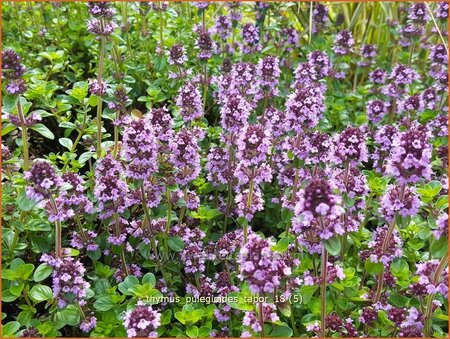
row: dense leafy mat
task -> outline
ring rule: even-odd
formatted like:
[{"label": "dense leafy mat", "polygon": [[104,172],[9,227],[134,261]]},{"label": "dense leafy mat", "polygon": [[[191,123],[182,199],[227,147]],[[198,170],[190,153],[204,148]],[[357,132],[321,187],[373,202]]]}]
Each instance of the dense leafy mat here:
[{"label": "dense leafy mat", "polygon": [[393,337],[445,336],[448,329],[448,209],[447,3],[160,3],[35,3],[3,2],[2,26],[2,310],[3,336],[186,337],[264,336]]}]

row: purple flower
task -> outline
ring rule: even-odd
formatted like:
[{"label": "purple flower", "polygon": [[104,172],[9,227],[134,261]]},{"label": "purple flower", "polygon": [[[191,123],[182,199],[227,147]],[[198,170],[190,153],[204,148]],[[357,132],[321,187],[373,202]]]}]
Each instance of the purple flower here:
[{"label": "purple flower", "polygon": [[368,244],[368,249],[361,252],[361,257],[364,261],[367,257],[371,262],[376,263],[381,262],[386,266],[390,264],[394,259],[402,256],[402,246],[403,244],[398,232],[395,228],[389,240],[385,249],[383,247],[384,242],[387,234],[388,228],[387,226],[382,226],[374,230],[372,234],[372,240]]},{"label": "purple flower", "polygon": [[409,216],[413,216],[417,214],[421,205],[420,200],[414,189],[407,186],[403,186],[389,185],[384,194],[381,198],[381,203],[380,212],[388,222],[392,221],[396,215],[398,215],[404,218]]},{"label": "purple flower", "polygon": [[25,66],[21,64],[21,57],[12,49],[8,48],[2,51],[2,76],[6,79],[12,80],[16,79],[20,79],[22,77],[26,70]]},{"label": "purple flower", "polygon": [[197,47],[199,50],[199,54],[198,52],[197,56],[201,61],[205,61],[211,58],[213,49],[214,47],[214,43],[208,30],[204,31],[205,30],[200,29],[198,38],[196,42]]},{"label": "purple flower", "polygon": [[323,179],[313,178],[304,189],[299,190],[298,195],[298,201],[295,207],[295,212],[292,221],[293,230],[298,234],[313,233],[320,239],[328,239],[337,234],[342,235],[344,230],[339,220],[339,216],[344,212],[340,204],[340,198],[332,193],[330,183]]},{"label": "purple flower", "polygon": [[360,52],[363,57],[370,60],[374,59],[377,55],[377,46],[375,45],[367,44],[362,46]]},{"label": "purple flower", "polygon": [[169,57],[169,64],[171,65],[183,66],[188,60],[184,46],[175,43],[167,53]]},{"label": "purple flower", "polygon": [[75,215],[79,215],[92,214],[94,210],[93,204],[92,204],[84,193],[84,180],[76,173],[69,172],[62,175],[62,181],[72,186],[71,188],[63,190],[55,199],[56,207],[56,211],[50,208],[49,211],[49,220],[53,221],[57,220],[61,221],[65,221],[71,218]]},{"label": "purple flower", "polygon": [[340,164],[348,162],[350,165],[355,166],[368,161],[368,150],[366,144],[367,134],[367,130],[366,126],[357,126],[359,127],[348,126],[345,130],[340,133],[333,136],[334,142],[333,162]]},{"label": "purple flower", "polygon": [[436,18],[443,19],[448,19],[449,5],[447,1],[440,1],[438,2],[434,13]]},{"label": "purple flower", "polygon": [[172,131],[173,124],[173,120],[167,108],[164,106],[160,108],[153,108],[148,114],[148,118],[152,125],[155,133],[156,138],[161,142],[168,142],[172,138],[173,134],[173,129]]},{"label": "purple flower", "polygon": [[197,87],[193,82],[188,82],[183,86],[182,86],[176,99],[176,104],[180,109],[180,114],[185,122],[186,122],[200,118],[203,114],[203,105],[201,96],[200,92]]},{"label": "purple flower", "polygon": [[271,143],[271,138],[270,131],[266,129],[260,124],[253,124],[244,126],[238,138],[237,145],[238,150],[236,156],[239,162],[245,166],[258,165],[265,161],[270,151]]},{"label": "purple flower", "polygon": [[83,232],[81,233],[73,232],[71,240],[71,246],[79,250],[86,249],[86,251],[90,251],[91,252],[95,251],[99,249],[99,246],[95,243],[95,239],[97,239],[98,235],[96,232],[89,230],[83,230]]},{"label": "purple flower", "polygon": [[284,40],[285,45],[291,45],[295,47],[297,47],[299,44],[299,36],[298,32],[295,28],[289,27],[282,29],[282,36]]},{"label": "purple flower", "polygon": [[95,170],[95,181],[94,196],[98,199],[99,219],[105,219],[116,213],[121,213],[125,210],[126,196],[128,188],[126,183],[123,179],[124,170],[121,164],[110,155],[108,155],[97,162],[97,166]]},{"label": "purple flower", "polygon": [[411,5],[408,11],[409,12],[408,17],[410,19],[416,22],[421,23],[425,23],[430,19],[427,8],[425,3],[422,3],[418,2]]},{"label": "purple flower", "polygon": [[448,64],[448,55],[444,45],[442,44],[436,44],[438,45],[433,45],[430,50],[429,56],[429,60],[434,63],[436,63],[444,65]]},{"label": "purple flower", "polygon": [[436,239],[440,239],[442,236],[447,237],[448,237],[448,214],[444,212],[439,217],[436,222],[437,226],[437,229],[433,231],[433,235],[434,235]]},{"label": "purple flower", "polygon": [[260,59],[257,66],[256,70],[256,74],[260,79],[260,85],[266,87],[271,91],[273,95],[277,95],[279,93],[276,89],[281,72],[279,66],[279,61],[278,57],[268,56],[267,57]]},{"label": "purple flower", "polygon": [[270,247],[273,243],[267,239],[264,239],[254,233],[250,233],[248,237],[248,241],[241,249],[237,260],[240,266],[239,278],[248,282],[252,293],[273,293],[281,284],[283,279],[291,275],[291,266],[292,260],[287,260],[288,258],[280,253],[273,252]]},{"label": "purple flower", "polygon": [[108,104],[108,108],[109,108],[114,111],[118,112],[122,112],[128,104],[129,100],[126,89],[123,85],[118,85],[115,90],[113,96],[113,100],[109,103]]},{"label": "purple flower", "polygon": [[286,102],[286,117],[289,125],[296,133],[302,133],[305,128],[314,128],[318,123],[325,109],[324,100],[324,88],[320,85],[311,83],[307,83],[302,86],[296,87],[293,93],[290,94]]},{"label": "purple flower", "polygon": [[314,74],[316,74],[319,78],[320,79],[330,75],[332,71],[332,66],[329,57],[323,52],[318,50],[312,52],[308,54],[307,64],[312,68],[310,69],[314,69]]},{"label": "purple flower", "polygon": [[389,78],[391,80],[397,85],[409,85],[413,83],[414,81],[419,80],[419,76],[416,71],[413,70],[413,69],[401,64],[399,64],[395,66],[390,75]]},{"label": "purple flower", "polygon": [[245,23],[242,29],[243,54],[247,54],[254,53],[260,51],[262,47],[259,43],[259,31],[258,27],[250,23]]},{"label": "purple flower", "polygon": [[178,171],[177,176],[177,180],[179,184],[184,185],[195,179],[200,174],[200,160],[198,140],[195,134],[190,130],[186,128],[182,128],[175,135],[174,139],[170,141],[173,154],[172,159],[173,164],[177,167]]},{"label": "purple flower", "polygon": [[379,68],[377,68],[369,74],[369,80],[376,84],[382,84],[385,82],[387,75],[385,71]]},{"label": "purple flower", "polygon": [[199,9],[204,9],[208,7],[210,3],[208,2],[193,2],[193,5]]},{"label": "purple flower", "polygon": [[433,88],[428,88],[424,90],[421,95],[421,100],[423,103],[424,108],[427,109],[433,110],[436,108],[437,102],[437,94],[435,89]]},{"label": "purple flower", "polygon": [[107,84],[104,80],[100,80],[100,82],[99,83],[97,79],[91,79],[89,82],[89,90],[91,94],[98,96],[104,96],[106,93],[107,88]]},{"label": "purple flower", "polygon": [[124,318],[123,324],[127,332],[127,336],[130,338],[137,337],[145,337],[154,338],[158,336],[156,329],[161,325],[161,315],[157,310],[153,310],[151,306],[146,306],[142,301],[138,301],[136,307],[132,310],[126,312]]},{"label": "purple flower", "polygon": [[421,178],[430,179],[432,171],[430,162],[432,150],[429,141],[431,134],[427,127],[419,124],[413,123],[407,131],[397,133],[393,140],[392,145],[391,152],[387,160],[385,174],[394,176],[399,184],[414,183],[418,182]]},{"label": "purple flower", "polygon": [[25,81],[22,77],[26,70],[25,66],[21,65],[21,58],[14,50],[10,49],[6,49],[2,51],[2,77],[9,82],[6,87],[7,92],[12,95],[17,94],[23,94],[26,90],[26,86]]},{"label": "purple flower", "polygon": [[336,36],[334,41],[333,50],[336,55],[345,55],[349,53],[350,53],[352,48],[355,43],[353,36],[351,32],[347,30],[341,30]]},{"label": "purple flower", "polygon": [[234,95],[236,96],[225,97],[220,109],[221,121],[221,125],[223,129],[229,132],[239,132],[247,125],[247,121],[251,111],[252,107],[245,98],[239,95]]},{"label": "purple flower", "polygon": [[223,15],[219,15],[218,17],[217,15],[216,21],[214,26],[214,30],[215,34],[218,34],[222,40],[226,40],[229,36],[231,32],[232,28],[232,24],[231,19],[227,16]]},{"label": "purple flower", "polygon": [[83,306],[86,302],[85,300],[90,284],[84,280],[84,274],[86,270],[81,262],[71,257],[56,258],[49,255],[45,254],[41,256],[41,261],[44,262],[53,268],[52,278],[53,280],[53,296],[57,299],[59,308],[63,308],[70,304],[76,302]]},{"label": "purple flower", "polygon": [[[184,249],[180,252],[180,257],[181,261],[184,265],[184,269],[185,273],[205,272],[205,264],[207,257],[207,253],[202,241],[206,235],[202,230],[194,225],[189,226],[185,224],[177,225],[171,228],[170,235],[176,235],[180,237],[183,241],[185,245]],[[188,222],[192,223],[192,218],[190,221],[188,218]]]},{"label": "purple flower", "polygon": [[88,2],[89,12],[93,16],[87,22],[87,27],[88,31],[95,35],[102,36],[108,36],[113,33],[114,29],[118,27],[116,23],[112,20],[115,13],[115,9],[111,8],[111,4],[107,2]]},{"label": "purple flower", "polygon": [[[217,187],[220,183],[227,184],[230,179],[232,174],[229,167],[228,160],[229,156],[228,152],[226,148],[218,147],[212,147],[209,151],[207,158],[206,168],[207,170],[207,178],[213,185]],[[235,170],[232,167],[231,170]]]},{"label": "purple flower", "polygon": [[52,195],[58,192],[63,183],[60,176],[56,172],[55,168],[51,164],[47,162],[42,160],[38,160],[32,164],[31,170],[24,172],[24,177],[31,185],[26,188],[26,193],[28,198],[36,200],[38,202],[44,199],[50,199]]},{"label": "purple flower", "polygon": [[149,178],[157,169],[157,150],[156,137],[150,119],[146,118],[142,118],[137,120],[131,120],[125,128],[123,135],[123,144],[122,155],[125,159],[127,163],[126,168],[126,173],[128,177],[139,180]]},{"label": "purple flower", "polygon": [[394,137],[398,134],[398,129],[396,126],[386,125],[381,125],[375,133],[374,140],[377,146],[371,156],[374,161],[374,167],[376,171],[380,173],[384,172],[386,161],[386,159],[390,153],[391,148]]},{"label": "purple flower", "polygon": [[390,107],[390,103],[379,100],[371,100],[367,103],[366,108],[367,116],[369,120],[370,121],[375,124],[381,122],[384,117],[388,112],[388,108]]},{"label": "purple flower", "polygon": [[243,217],[249,221],[253,219],[254,214],[258,211],[262,211],[264,208],[264,201],[262,197],[262,193],[259,187],[257,186],[253,188],[251,196],[250,195],[250,189],[243,189],[240,187],[241,190],[237,193],[235,198],[235,202],[237,206],[237,212],[240,217]]},{"label": "purple flower", "polygon": [[[41,116],[37,113],[32,113],[28,116],[24,117],[24,121],[23,125],[27,127],[31,127],[35,125],[42,120]],[[14,115],[6,113],[6,115],[11,123],[15,125],[16,126],[21,127],[22,123],[17,115]],[[9,91],[10,94],[15,94],[13,93]]]},{"label": "purple flower", "polygon": [[85,333],[89,333],[92,329],[96,328],[97,324],[97,320],[95,316],[88,316],[81,322],[80,326],[80,330]]},{"label": "purple flower", "polygon": [[312,14],[313,16],[313,23],[312,32],[314,33],[318,33],[323,30],[326,26],[328,19],[329,14],[329,10],[328,7],[321,3],[316,2],[318,3],[314,3],[313,8]]}]

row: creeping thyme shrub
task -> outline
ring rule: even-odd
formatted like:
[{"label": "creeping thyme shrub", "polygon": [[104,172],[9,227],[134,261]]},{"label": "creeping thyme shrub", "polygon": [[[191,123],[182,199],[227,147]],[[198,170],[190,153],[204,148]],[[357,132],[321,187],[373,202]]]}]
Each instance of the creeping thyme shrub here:
[{"label": "creeping thyme shrub", "polygon": [[4,337],[442,337],[448,332],[448,2],[331,3],[168,2],[152,2],[46,2],[36,3],[4,2],[2,14],[2,327]]}]

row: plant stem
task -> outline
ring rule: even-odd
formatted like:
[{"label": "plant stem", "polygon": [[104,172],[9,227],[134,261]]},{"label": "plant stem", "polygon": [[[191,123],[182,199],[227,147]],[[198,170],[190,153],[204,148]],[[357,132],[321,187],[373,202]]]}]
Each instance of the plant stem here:
[{"label": "plant stem", "polygon": [[58,220],[54,222],[56,227],[55,230],[55,254],[57,258],[60,258],[62,255],[62,240],[61,242],[62,232],[61,221]]},{"label": "plant stem", "polygon": [[84,133],[84,130],[86,126],[87,116],[87,111],[84,111],[83,116],[83,120],[82,124],[81,129],[80,129],[77,137],[73,144],[72,149],[71,147],[71,152],[75,152],[77,146],[81,138]]},{"label": "plant stem", "polygon": [[[249,188],[246,211],[248,212],[251,206],[252,200],[252,198],[254,186],[253,178],[251,181],[250,179],[250,184]],[[248,221],[246,223],[245,221],[243,225],[244,227],[244,244],[246,244],[248,240]]]},{"label": "plant stem", "polygon": [[167,256],[169,251],[168,244],[168,238],[167,238],[169,234],[171,221],[172,206],[171,205],[171,196],[170,191],[168,188],[166,191],[166,196],[168,208],[167,219],[166,229],[165,232],[167,236],[165,239],[165,249]]},{"label": "plant stem", "polygon": [[[374,303],[376,303],[380,300],[383,286],[384,269],[384,265],[383,268],[381,272],[379,273],[377,283],[377,288],[374,300]],[[382,252],[383,254],[386,250],[388,245],[392,234],[395,228],[395,216],[394,216],[386,234],[383,243],[382,248]]]},{"label": "plant stem", "polygon": [[[259,313],[258,311],[260,326],[261,326],[261,330],[260,337],[263,338],[265,337],[264,324],[264,316],[263,303],[261,302],[259,302]],[[260,298],[262,298],[262,296],[260,293]]]},{"label": "plant stem", "polygon": [[321,266],[322,264],[321,271],[321,285],[320,289],[321,307],[321,320],[320,333],[319,337],[321,338],[325,338],[326,306],[326,294],[327,276],[327,272],[328,254],[326,249],[323,245],[322,251]]},{"label": "plant stem", "polygon": [[[160,24],[159,28],[160,42],[160,46],[162,52],[164,49],[163,31],[164,27],[164,20],[162,12],[162,10],[159,10],[159,14]],[[160,2],[160,6],[162,6],[162,2]]]},{"label": "plant stem", "polygon": [[228,189],[227,204],[224,223],[224,233],[225,233],[227,226],[228,218],[231,211],[232,204],[233,200],[232,194],[233,184],[231,172],[232,172],[234,157],[234,152],[232,144],[228,147],[228,154],[229,152],[228,161],[228,167],[227,171],[228,175]]},{"label": "plant stem", "polygon": [[27,127],[25,124],[25,117],[24,117],[22,108],[21,103],[21,99],[19,95],[17,103],[17,109],[20,122],[21,126],[21,130],[22,144],[24,163],[23,161],[23,170],[26,171],[29,169],[29,151],[28,142]]},{"label": "plant stem", "polygon": [[[102,131],[102,104],[103,102],[101,97],[99,96],[97,100],[97,158],[100,158],[101,154]],[[98,84],[101,85],[103,68],[104,61],[105,47],[106,39],[103,35],[101,38],[100,55],[98,67],[97,80]]]},{"label": "plant stem", "polygon": [[[424,337],[431,337],[432,333],[432,321],[433,305],[433,301],[435,294],[430,294],[428,297],[426,311],[424,318],[425,323],[424,332]],[[448,254],[446,253],[441,259],[433,277],[433,282],[435,285],[441,281],[441,275],[448,263]]]}]

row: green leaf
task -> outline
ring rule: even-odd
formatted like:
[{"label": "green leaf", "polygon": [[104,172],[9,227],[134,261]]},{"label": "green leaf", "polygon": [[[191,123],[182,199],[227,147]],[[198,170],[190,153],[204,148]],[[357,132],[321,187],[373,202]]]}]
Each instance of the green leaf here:
[{"label": "green leaf", "polygon": [[180,237],[176,236],[170,236],[168,242],[169,247],[173,250],[173,251],[178,252],[182,251],[184,247],[184,243],[182,239]]},{"label": "green leaf", "polygon": [[390,303],[397,307],[403,307],[407,305],[409,301],[410,300],[406,297],[399,294],[394,294],[389,297],[389,299]]},{"label": "green leaf", "polygon": [[88,92],[88,86],[87,82],[84,82],[83,81],[75,83],[72,90],[68,90],[67,93],[72,97],[76,99],[81,102],[83,102],[84,98],[87,96]]},{"label": "green leaf", "polygon": [[61,138],[58,140],[60,144],[69,150],[69,151],[72,150],[73,144],[72,140],[68,138]]},{"label": "green leaf", "polygon": [[19,278],[14,270],[8,269],[3,269],[2,272],[2,279],[13,281],[18,280]]},{"label": "green leaf", "polygon": [[383,269],[383,264],[379,262],[378,263],[374,263],[369,260],[371,259],[367,259],[365,262],[365,268],[367,272],[368,273],[374,275],[381,273]]},{"label": "green leaf", "polygon": [[124,281],[118,284],[118,287],[119,291],[126,295],[132,295],[130,288],[135,285],[139,284],[139,279],[134,276],[127,276],[124,280]]},{"label": "green leaf", "polygon": [[16,106],[18,101],[19,95],[15,95],[7,94],[3,96],[2,104],[3,106],[3,111],[7,112],[11,112],[15,107]]},{"label": "green leaf", "polygon": [[115,307],[117,305],[107,296],[100,298],[94,302],[94,308],[99,311],[104,312],[108,311]]},{"label": "green leaf", "polygon": [[156,278],[155,278],[154,274],[149,272],[150,273],[147,273],[143,276],[142,281],[143,284],[149,284],[153,286],[155,286],[156,282]]},{"label": "green leaf", "polygon": [[340,239],[336,236],[333,237],[328,239],[324,241],[325,248],[326,248],[328,252],[332,255],[338,255],[340,252],[341,248],[341,244]]},{"label": "green leaf", "polygon": [[79,311],[75,305],[69,305],[64,309],[62,310],[57,312],[56,316],[57,320],[58,320],[70,326],[75,326],[79,324],[80,320],[80,315]]},{"label": "green leaf", "polygon": [[28,279],[32,273],[34,269],[34,265],[32,264],[26,264],[19,266],[16,270],[15,268],[16,275],[20,278],[24,280]]},{"label": "green leaf", "polygon": [[448,240],[446,237],[442,237],[438,240],[435,240],[431,243],[430,250],[431,253],[434,258],[441,258],[447,254],[448,252]]},{"label": "green leaf", "polygon": [[231,307],[238,310],[249,311],[255,310],[254,309],[254,304],[248,299],[251,299],[251,294],[244,292],[232,292],[227,295],[227,304]]},{"label": "green leaf", "polygon": [[293,333],[293,331],[290,327],[286,326],[283,326],[275,325],[271,333],[270,332],[270,337],[281,338],[287,338],[292,337]]},{"label": "green leaf", "polygon": [[192,211],[190,212],[191,216],[195,219],[206,220],[210,220],[222,215],[222,211],[221,213],[218,209],[212,209],[208,207],[202,206],[200,206],[197,211],[197,212]]},{"label": "green leaf", "polygon": [[276,245],[271,247],[272,250],[278,252],[282,252],[280,253],[286,252],[290,243],[292,238],[288,237],[284,237],[278,241]]},{"label": "green leaf", "polygon": [[44,285],[38,284],[39,285],[34,285],[31,289],[29,293],[30,298],[34,301],[39,303],[40,302],[50,300],[54,297],[53,296],[52,289],[49,287]]},{"label": "green leaf", "polygon": [[206,326],[201,326],[199,329],[198,333],[198,337],[201,338],[210,338],[211,334],[211,328]]},{"label": "green leaf", "polygon": [[85,152],[80,155],[78,162],[81,164],[83,164],[89,160],[95,153],[96,152],[87,151],[89,152]]},{"label": "green leaf", "polygon": [[393,261],[390,266],[390,270],[394,277],[395,277],[402,280],[407,279],[410,275],[409,265],[408,264],[405,260],[401,259],[396,259],[398,260]]},{"label": "green leaf", "polygon": [[13,337],[19,329],[21,325],[20,324],[20,323],[16,321],[11,321],[13,322],[9,322],[2,326],[2,337]]},{"label": "green leaf", "polygon": [[17,126],[12,124],[4,124],[6,125],[2,126],[2,129],[1,133],[2,137],[5,136],[17,128]]},{"label": "green leaf", "polygon": [[316,285],[302,285],[300,289],[300,295],[302,296],[302,300],[304,304],[307,304],[318,288],[318,286]]},{"label": "green leaf", "polygon": [[197,338],[199,333],[199,330],[197,326],[191,326],[186,329],[186,334],[191,338]]},{"label": "green leaf", "polygon": [[37,132],[46,138],[53,140],[55,138],[53,133],[44,125],[40,123],[37,124],[29,128]]},{"label": "green leaf", "polygon": [[34,200],[28,198],[24,190],[21,190],[21,191],[17,200],[18,204],[18,208],[23,211],[30,211],[35,207],[36,203]]}]

